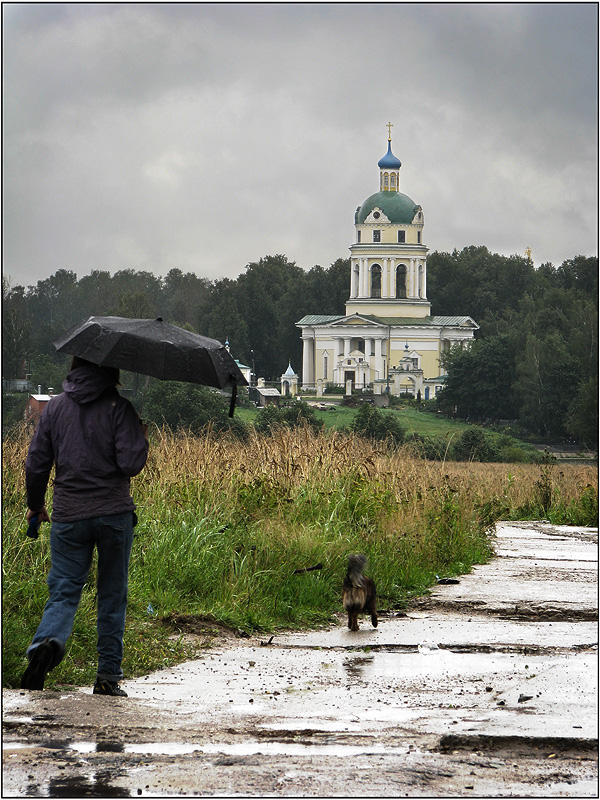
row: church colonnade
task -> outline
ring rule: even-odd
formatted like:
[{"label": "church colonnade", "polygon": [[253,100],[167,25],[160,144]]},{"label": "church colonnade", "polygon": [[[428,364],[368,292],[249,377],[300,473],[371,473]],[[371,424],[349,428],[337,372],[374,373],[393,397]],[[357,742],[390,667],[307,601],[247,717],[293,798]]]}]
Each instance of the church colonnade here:
[{"label": "church colonnade", "polygon": [[[351,353],[359,351],[366,364],[373,372],[372,380],[380,380],[388,377],[387,368],[387,352],[390,345],[389,333],[378,336],[362,336],[357,339],[356,335],[346,333],[338,336],[333,336],[333,353],[326,349],[321,353],[322,362],[319,369],[315,361],[316,357],[315,348],[316,342],[314,333],[304,333],[303,338],[303,375],[310,376],[309,380],[302,383],[306,387],[314,385],[319,374],[325,383],[329,382],[338,385],[343,385],[345,371],[353,369],[353,365],[345,364],[351,357]],[[469,346],[472,342],[472,338],[466,339],[454,337],[441,339],[441,352],[446,352],[454,345],[459,345],[464,348]],[[355,348],[351,345],[355,341]],[[390,364],[390,369],[395,368]]]},{"label": "church colonnade", "polygon": [[[351,299],[377,297],[382,299],[391,298],[395,299],[404,297],[422,299],[427,298],[426,273],[424,259],[414,258],[406,259],[386,258],[380,259],[381,262],[368,263],[374,259],[365,258],[355,259],[353,266],[353,275]],[[375,284],[373,278],[375,268],[378,268],[380,277]],[[404,287],[398,287],[397,280],[404,281]]]}]

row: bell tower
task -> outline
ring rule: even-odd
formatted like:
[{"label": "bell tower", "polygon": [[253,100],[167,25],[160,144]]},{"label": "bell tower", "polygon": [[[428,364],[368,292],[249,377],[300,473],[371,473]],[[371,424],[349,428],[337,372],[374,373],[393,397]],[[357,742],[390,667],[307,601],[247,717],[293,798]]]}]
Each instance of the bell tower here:
[{"label": "bell tower", "polygon": [[427,299],[426,274],[426,257],[428,251],[423,242],[424,218],[422,208],[399,190],[401,162],[392,152],[391,121],[388,126],[388,152],[378,161],[380,190],[365,200],[355,213],[355,242],[351,247],[351,279],[350,296],[346,306],[346,315],[355,313],[391,317],[426,317],[430,315],[430,304]]}]

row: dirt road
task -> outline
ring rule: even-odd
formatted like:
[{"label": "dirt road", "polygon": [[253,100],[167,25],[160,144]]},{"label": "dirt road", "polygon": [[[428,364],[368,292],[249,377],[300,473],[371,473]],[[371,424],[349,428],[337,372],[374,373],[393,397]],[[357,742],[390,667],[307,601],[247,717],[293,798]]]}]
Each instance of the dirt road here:
[{"label": "dirt road", "polygon": [[440,585],[405,616],[383,616],[376,630],[365,618],[358,633],[348,632],[342,619],[330,630],[250,640],[223,640],[197,660],[122,684],[129,694],[127,699],[93,696],[90,689],[66,692],[3,690],[3,797],[95,797],[220,795],[356,797],[447,796],[598,797],[597,662],[598,644],[597,529],[567,528],[538,523],[502,524],[497,527],[496,558],[453,584]]}]

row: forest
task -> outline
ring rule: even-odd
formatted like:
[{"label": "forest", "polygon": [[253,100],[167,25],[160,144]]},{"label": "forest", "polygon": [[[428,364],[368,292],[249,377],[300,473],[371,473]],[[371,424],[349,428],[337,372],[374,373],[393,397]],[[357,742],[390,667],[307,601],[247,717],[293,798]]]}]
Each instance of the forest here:
[{"label": "forest", "polygon": [[[496,255],[483,246],[472,246],[451,252],[431,252],[427,261],[428,291],[432,315],[470,315],[481,327],[470,350],[451,350],[444,365],[448,373],[446,385],[437,402],[442,411],[473,422],[492,422],[502,419],[516,420],[522,429],[547,441],[568,439],[595,446],[598,435],[598,258],[578,255],[557,267],[548,262],[536,268],[529,257]],[[159,316],[170,322],[230,344],[232,355],[268,381],[278,381],[290,361],[298,374],[302,365],[302,342],[295,322],[307,314],[343,314],[349,293],[350,259],[338,259],[327,268],[317,265],[306,271],[284,255],[271,255],[249,264],[236,279],[225,278],[211,281],[174,267],[163,278],[145,270],[95,270],[81,277],[71,270],[60,269],[34,286],[23,286],[3,277],[3,379],[22,378],[29,373],[33,385],[60,386],[66,367],[65,355],[57,354],[52,342],[71,326],[94,314],[146,318]]]}]

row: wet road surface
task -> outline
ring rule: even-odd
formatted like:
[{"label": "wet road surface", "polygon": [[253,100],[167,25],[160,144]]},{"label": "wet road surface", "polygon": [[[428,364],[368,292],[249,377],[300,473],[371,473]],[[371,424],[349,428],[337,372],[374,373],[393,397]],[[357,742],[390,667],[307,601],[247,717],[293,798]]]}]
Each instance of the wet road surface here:
[{"label": "wet road surface", "polygon": [[597,529],[557,527],[539,523],[503,523],[497,526],[496,558],[453,584],[439,585],[404,616],[383,616],[376,630],[365,617],[357,634],[346,630],[341,614],[339,625],[326,630],[246,640],[224,640],[197,659],[123,684],[129,698],[94,697],[89,688],[68,692],[3,690],[3,797],[248,796],[445,796],[598,797],[598,634]]}]

